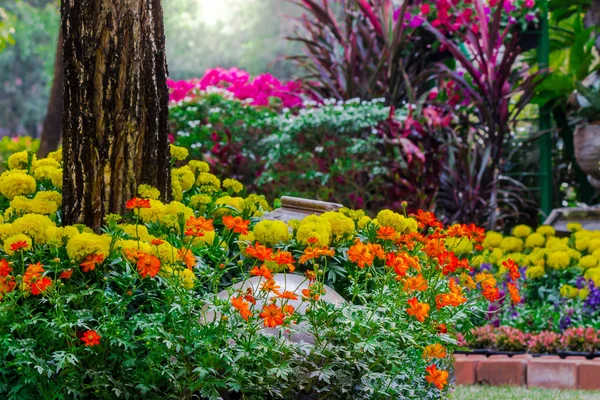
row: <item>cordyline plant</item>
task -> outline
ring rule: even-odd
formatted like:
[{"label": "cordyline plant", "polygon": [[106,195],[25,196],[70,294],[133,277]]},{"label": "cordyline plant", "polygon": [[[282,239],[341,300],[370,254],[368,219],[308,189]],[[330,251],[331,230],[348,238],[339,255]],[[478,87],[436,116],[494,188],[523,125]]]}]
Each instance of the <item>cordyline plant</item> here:
[{"label": "cordyline plant", "polygon": [[[532,73],[516,70],[521,67],[518,58],[521,53],[519,42],[519,30],[512,25],[503,23],[504,4],[499,2],[491,19],[486,14],[486,7],[482,0],[474,0],[476,15],[472,25],[463,30],[455,31],[455,37],[448,37],[430,23],[425,23],[426,27],[455,59],[461,70],[453,70],[441,63],[436,66],[436,78],[440,80],[451,80],[462,97],[469,102],[468,113],[476,117],[476,121],[466,116],[462,116],[462,126],[457,133],[454,152],[450,156],[441,185],[439,202],[447,220],[478,222],[493,228],[503,219],[518,212],[525,200],[522,195],[523,187],[502,174],[507,157],[503,149],[507,141],[512,138],[520,114],[533,96],[535,88],[543,78],[543,70]],[[421,76],[426,79],[431,75],[427,72]]]},{"label": "cordyline plant", "polygon": [[301,28],[296,36],[288,39],[305,43],[305,55],[289,57],[307,72],[308,90],[318,98],[324,99],[331,98],[346,100],[357,97],[363,99],[385,98],[388,104],[399,105],[410,96],[410,80],[423,70],[431,53],[430,47],[433,37],[426,31],[417,32],[410,28],[409,24],[397,23],[397,15],[405,15],[410,3],[405,0],[399,10],[395,9],[392,0],[342,0],[338,1],[296,0],[288,0],[306,10],[308,14],[297,19]]}]

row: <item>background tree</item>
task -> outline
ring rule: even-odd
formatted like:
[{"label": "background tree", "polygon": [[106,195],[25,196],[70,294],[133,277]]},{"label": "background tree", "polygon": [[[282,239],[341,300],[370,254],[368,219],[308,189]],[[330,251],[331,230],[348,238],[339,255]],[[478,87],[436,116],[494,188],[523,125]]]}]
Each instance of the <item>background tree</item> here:
[{"label": "background tree", "polygon": [[38,157],[46,157],[48,153],[57,149],[62,137],[62,122],[63,100],[64,75],[63,60],[63,42],[62,31],[59,30],[56,53],[54,72],[54,76],[49,98],[48,109],[44,120],[40,138],[40,146],[38,153]]},{"label": "background tree", "polygon": [[160,0],[72,0],[61,4],[65,79],[63,122],[63,150],[64,172],[63,195],[63,224],[83,223],[95,229],[101,227],[105,214],[122,212],[126,201],[135,195],[139,184],[146,183],[158,188],[163,197],[168,197],[170,181],[168,129],[168,92],[162,5]]}]

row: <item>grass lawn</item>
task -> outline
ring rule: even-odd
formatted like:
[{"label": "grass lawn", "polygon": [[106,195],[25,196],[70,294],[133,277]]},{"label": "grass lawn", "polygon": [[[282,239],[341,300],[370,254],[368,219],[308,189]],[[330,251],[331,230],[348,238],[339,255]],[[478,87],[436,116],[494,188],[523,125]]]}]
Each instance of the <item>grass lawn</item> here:
[{"label": "grass lawn", "polygon": [[478,385],[472,386],[457,386],[456,390],[451,397],[456,400],[550,400],[589,400],[593,399],[600,400],[600,392],[546,389],[533,388],[529,389],[520,387],[498,387]]}]

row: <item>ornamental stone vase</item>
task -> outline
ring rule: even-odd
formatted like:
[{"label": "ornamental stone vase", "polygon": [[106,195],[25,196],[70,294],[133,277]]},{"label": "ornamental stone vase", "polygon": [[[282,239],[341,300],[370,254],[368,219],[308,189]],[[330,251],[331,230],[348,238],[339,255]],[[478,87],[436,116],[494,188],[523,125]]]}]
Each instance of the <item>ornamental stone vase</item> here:
[{"label": "ornamental stone vase", "polygon": [[597,121],[577,126],[574,135],[574,147],[576,160],[581,168],[587,175],[591,185],[600,191],[600,121]]}]

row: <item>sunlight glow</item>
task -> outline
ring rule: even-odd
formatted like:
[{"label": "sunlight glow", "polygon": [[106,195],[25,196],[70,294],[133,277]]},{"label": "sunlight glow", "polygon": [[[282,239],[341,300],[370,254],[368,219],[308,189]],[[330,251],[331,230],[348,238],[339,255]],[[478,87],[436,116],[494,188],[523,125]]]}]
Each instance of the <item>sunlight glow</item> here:
[{"label": "sunlight glow", "polygon": [[200,16],[203,22],[210,26],[214,26],[218,23],[227,22],[232,16],[235,7],[232,7],[231,0],[197,0],[201,4],[202,8]]}]

